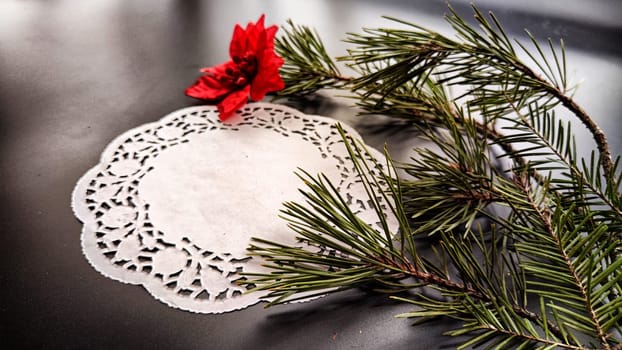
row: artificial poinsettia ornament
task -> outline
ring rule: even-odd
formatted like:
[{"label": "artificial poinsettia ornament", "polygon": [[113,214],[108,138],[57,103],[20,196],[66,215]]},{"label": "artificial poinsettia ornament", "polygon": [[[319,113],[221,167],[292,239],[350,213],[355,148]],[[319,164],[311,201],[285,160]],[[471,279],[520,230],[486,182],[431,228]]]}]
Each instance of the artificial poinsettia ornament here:
[{"label": "artificial poinsettia ornament", "polygon": [[221,120],[225,120],[246,103],[249,98],[254,101],[261,100],[269,92],[274,92],[284,88],[284,83],[279,74],[279,69],[284,63],[283,59],[277,55],[274,49],[274,38],[278,28],[275,24],[265,29],[264,24],[265,15],[262,15],[256,23],[249,22],[245,30],[239,24],[235,26],[229,50],[231,60],[220,65],[200,69],[205,74],[198,79],[195,84],[186,89],[186,94],[191,97],[218,103],[219,116]]}]

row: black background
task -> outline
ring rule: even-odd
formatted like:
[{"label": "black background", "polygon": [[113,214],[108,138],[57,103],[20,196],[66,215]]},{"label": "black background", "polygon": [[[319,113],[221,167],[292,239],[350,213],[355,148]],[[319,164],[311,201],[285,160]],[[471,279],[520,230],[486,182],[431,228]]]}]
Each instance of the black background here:
[{"label": "black background", "polygon": [[[286,19],[316,27],[334,55],[342,54],[344,33],[366,26],[390,25],[379,15],[391,15],[447,31],[441,16],[446,12],[445,1],[237,1],[30,1],[0,0],[0,250],[0,343],[11,348],[141,348],[222,349],[435,349],[454,346],[455,340],[440,337],[440,333],[452,325],[439,323],[413,328],[408,320],[394,318],[395,314],[408,311],[410,307],[364,291],[350,291],[309,303],[264,309],[260,304],[241,311],[217,315],[195,314],[171,308],[151,297],[142,287],[125,285],[102,276],[87,263],[80,248],[81,224],[75,219],[70,206],[71,193],[79,177],[97,162],[102,150],[116,136],[129,129],[157,119],[177,109],[199,103],[184,96],[183,91],[198,75],[197,69],[226,61],[233,24],[254,21],[264,12],[267,24],[284,24]],[[479,1],[482,10],[493,9],[511,34],[520,36],[526,26],[538,37],[562,36],[566,39],[572,76],[585,82],[576,98],[595,116],[609,135],[615,154],[621,153],[620,82],[622,77],[620,3],[616,1],[574,1],[526,2]],[[305,107],[307,111],[349,120],[354,112],[338,104],[317,101]],[[452,2],[460,13],[469,14],[467,1]],[[376,134],[367,141],[381,145],[384,140]]]}]

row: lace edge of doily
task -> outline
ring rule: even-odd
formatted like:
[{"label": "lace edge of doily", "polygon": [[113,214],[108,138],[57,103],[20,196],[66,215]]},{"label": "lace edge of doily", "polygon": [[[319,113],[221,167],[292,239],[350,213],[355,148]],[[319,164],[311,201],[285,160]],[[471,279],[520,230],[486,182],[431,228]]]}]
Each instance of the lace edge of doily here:
[{"label": "lace edge of doily", "polygon": [[[85,188],[85,183],[91,181],[93,174],[99,172],[99,164],[85,173],[79,180],[72,193],[71,207],[74,214],[82,224],[82,228],[80,236],[80,244],[82,249],[82,253],[91,267],[96,271],[105,277],[124,284],[141,286],[156,300],[163,303],[168,306],[173,308],[198,314],[219,314],[241,310],[259,303],[269,302],[265,299],[260,297],[255,298],[248,303],[237,306],[232,306],[223,308],[220,304],[218,308],[213,309],[204,307],[199,310],[194,303],[194,308],[168,299],[157,293],[158,288],[149,276],[132,273],[128,273],[124,268],[113,266],[102,254],[93,254],[93,249],[89,246],[94,243],[88,241],[87,236],[93,233],[89,222],[85,218],[89,215],[81,213],[80,206],[76,204],[80,199],[80,190]],[[110,273],[110,268],[113,271],[118,271],[118,274]]]},{"label": "lace edge of doily", "polygon": [[[190,306],[186,306],[163,297],[157,292],[160,288],[150,285],[155,283],[147,276],[142,276],[138,274],[128,273],[125,269],[111,265],[107,259],[100,254],[92,254],[93,250],[88,246],[92,244],[85,239],[90,231],[90,227],[87,222],[82,221],[76,201],[78,201],[78,193],[81,188],[84,188],[84,182],[91,180],[92,176],[91,174],[99,171],[99,166],[95,166],[88,171],[81,177],[72,194],[71,207],[74,214],[82,224],[82,228],[80,236],[80,241],[83,255],[91,267],[96,271],[105,277],[124,284],[140,286],[148,292],[152,297],[168,306],[173,308],[198,314],[220,314],[242,310],[261,303],[268,303],[271,299],[263,297],[267,292],[264,293],[257,291],[258,295],[254,301],[242,305],[215,309],[203,308],[199,311],[196,307],[197,303],[193,303],[194,307]],[[310,293],[308,297],[286,303],[287,304],[301,304],[310,302],[322,298],[333,289]],[[119,275],[111,274],[109,269],[105,269],[101,266],[105,266],[119,272]]]}]

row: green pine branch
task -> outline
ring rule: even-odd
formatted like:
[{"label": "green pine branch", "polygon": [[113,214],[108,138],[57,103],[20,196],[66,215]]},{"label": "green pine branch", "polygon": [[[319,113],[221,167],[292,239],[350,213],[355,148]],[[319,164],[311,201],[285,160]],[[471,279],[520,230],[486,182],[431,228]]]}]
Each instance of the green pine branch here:
[{"label": "green pine branch", "polygon": [[[243,282],[265,293],[270,305],[363,286],[388,294],[416,308],[400,316],[422,321],[446,317],[458,320],[462,325],[446,334],[465,338],[461,348],[510,349],[622,349],[622,201],[619,156],[614,162],[604,133],[587,113],[571,99],[563,40],[558,49],[550,39],[544,50],[528,32],[531,47],[510,39],[493,13],[486,16],[474,7],[477,30],[451,9],[447,19],[457,35],[457,40],[397,19],[406,29],[364,29],[361,34],[350,34],[345,41],[354,46],[339,60],[351,67],[357,76],[345,77],[328,54],[316,32],[291,23],[275,46],[286,62],[281,73],[287,85],[281,96],[303,95],[330,88],[348,93],[363,113],[382,114],[413,123],[436,149],[414,149],[410,160],[397,164],[387,153],[385,162],[372,158],[363,145],[342,132],[343,143],[379,222],[371,226],[358,217],[328,178],[301,172],[303,203],[285,202],[282,215],[301,243],[291,246],[254,237],[249,254],[263,257],[270,272],[250,275]],[[558,105],[576,117],[594,136],[595,150],[589,159],[578,158],[572,126],[557,119]],[[465,93],[451,98],[450,89],[459,85]],[[530,57],[530,65],[518,59],[519,49]],[[389,228],[389,217],[397,219],[398,229]],[[500,167],[500,159],[510,163],[510,167]],[[397,167],[409,177],[397,177]],[[395,296],[407,290],[412,297]]]}]

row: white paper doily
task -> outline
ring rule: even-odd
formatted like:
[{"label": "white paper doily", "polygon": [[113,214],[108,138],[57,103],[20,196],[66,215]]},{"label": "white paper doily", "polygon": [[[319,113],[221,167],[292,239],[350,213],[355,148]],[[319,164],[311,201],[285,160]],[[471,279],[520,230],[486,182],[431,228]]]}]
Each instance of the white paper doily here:
[{"label": "white paper doily", "polygon": [[[157,122],[140,126],[119,136],[103,152],[100,162],[80,179],[73,192],[72,206],[76,215],[84,224],[81,238],[83,251],[89,262],[105,276],[126,283],[143,285],[153,296],[171,306],[194,312],[217,313],[240,309],[259,302],[261,293],[245,293],[247,289],[235,283],[241,271],[252,272],[262,271],[260,259],[246,257],[245,250],[253,236],[291,244],[295,243],[294,234],[278,216],[284,201],[304,202],[298,188],[305,187],[295,174],[298,167],[312,174],[325,173],[362,218],[372,225],[377,221],[376,213],[368,206],[366,193],[356,177],[342,140],[332,119],[308,115],[284,106],[264,103],[254,103],[242,108],[227,124],[219,121],[216,108],[211,106],[192,107],[173,112]],[[359,137],[353,129],[343,126],[351,136]],[[381,153],[371,150],[374,157],[382,157]]]}]

